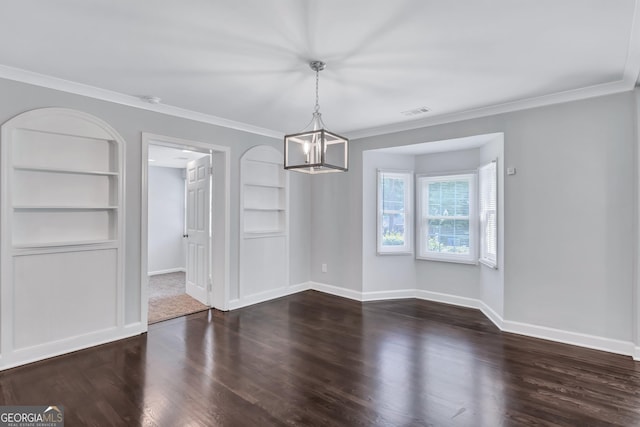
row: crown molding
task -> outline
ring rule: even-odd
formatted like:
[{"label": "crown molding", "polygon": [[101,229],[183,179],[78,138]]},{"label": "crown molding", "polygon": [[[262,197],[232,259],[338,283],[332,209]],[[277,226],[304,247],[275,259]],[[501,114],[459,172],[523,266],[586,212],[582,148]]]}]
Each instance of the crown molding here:
[{"label": "crown molding", "polygon": [[344,133],[349,139],[358,139],[433,126],[443,124],[534,108],[574,101],[633,90],[636,85],[640,86],[640,49],[636,48],[640,45],[640,0],[635,0],[633,16],[625,66],[621,80],[535,97],[453,113],[438,115],[433,115],[424,119],[369,128]]},{"label": "crown molding", "polygon": [[248,124],[173,106],[161,104],[152,104],[142,101],[138,97],[96,87],[63,79],[4,65],[0,65],[0,78],[11,80],[74,94],[136,108],[169,115],[250,133],[278,139],[283,138],[284,133],[269,129],[259,127]]},{"label": "crown molding", "polygon": [[[453,113],[432,116],[428,118],[345,132],[346,137],[353,140],[467,120],[585,99],[633,90],[640,74],[640,49],[636,52],[632,47],[640,44],[640,6],[636,0],[629,52],[622,80],[530,98]],[[282,140],[285,133],[198,112],[164,104],[150,104],[134,96],[58,78],[13,67],[0,65],[0,78],[11,80],[97,99],[131,107],[210,124]]]},{"label": "crown molding", "polygon": [[635,84],[635,78],[632,83],[624,79],[618,81],[536,97],[458,112],[433,116],[425,119],[399,123],[344,133],[349,139],[358,139],[416,129],[437,125],[473,119],[523,110],[585,99],[595,97],[613,94],[632,90]]}]

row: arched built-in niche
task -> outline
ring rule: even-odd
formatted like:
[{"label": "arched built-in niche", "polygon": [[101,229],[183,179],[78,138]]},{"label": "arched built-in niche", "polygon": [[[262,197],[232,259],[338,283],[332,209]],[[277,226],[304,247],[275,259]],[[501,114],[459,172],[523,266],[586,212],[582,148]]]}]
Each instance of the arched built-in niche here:
[{"label": "arched built-in niche", "polygon": [[2,124],[1,145],[2,157],[1,290],[0,369],[18,365],[123,337],[124,327],[123,262],[124,140],[114,129],[100,119],[80,111],[58,108],[44,108],[24,113]]},{"label": "arched built-in niche", "polygon": [[283,154],[271,146],[261,145],[250,149],[241,157],[240,266],[238,298],[230,302],[230,308],[236,308],[279,296],[288,287],[289,279],[288,190],[288,175],[283,166]]}]

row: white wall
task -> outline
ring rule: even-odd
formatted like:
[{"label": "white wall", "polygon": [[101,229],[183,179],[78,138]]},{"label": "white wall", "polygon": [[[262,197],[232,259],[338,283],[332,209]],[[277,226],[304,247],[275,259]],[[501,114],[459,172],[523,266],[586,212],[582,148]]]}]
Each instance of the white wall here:
[{"label": "white wall", "polygon": [[[363,190],[361,158],[366,150],[450,139],[481,134],[504,132],[505,166],[517,168],[518,173],[504,181],[504,320],[627,342],[633,340],[634,320],[633,312],[635,235],[633,231],[636,194],[635,133],[635,102],[633,92],[613,95],[360,139],[352,142],[350,156],[351,164],[349,173],[331,177],[312,185],[313,260],[329,260],[334,269],[345,273],[339,276],[320,273],[312,263],[311,276],[314,282],[329,280],[331,285],[358,290],[369,285],[362,283],[362,227],[358,226],[363,217],[362,207],[352,200]],[[343,213],[339,221],[332,220],[336,211]],[[500,302],[497,297],[494,304],[499,310]]]},{"label": "white wall", "polygon": [[[239,156],[252,146],[266,144],[282,150],[282,140],[166,115],[18,82],[0,79],[0,124],[24,111],[50,106],[56,106],[80,110],[96,116],[111,125],[126,141],[125,199],[125,324],[134,325],[140,322],[141,294],[140,283],[141,271],[140,246],[141,175],[141,133],[145,132],[230,147],[231,182],[230,197],[230,294],[237,290],[239,269],[251,267],[240,265],[238,260],[239,220]],[[309,207],[305,198],[297,199],[292,197],[290,209],[295,218],[291,220],[291,248],[297,248],[296,257],[301,260],[310,259],[309,241],[305,236],[310,218]],[[303,192],[308,181],[302,174],[291,173],[291,187]],[[291,272],[292,281],[303,281],[308,277],[307,272],[300,269],[300,263],[296,263]]]},{"label": "white wall", "polygon": [[181,270],[185,269],[185,257],[183,237],[184,229],[184,169],[165,167],[150,166],[148,172],[148,269],[150,274]]}]

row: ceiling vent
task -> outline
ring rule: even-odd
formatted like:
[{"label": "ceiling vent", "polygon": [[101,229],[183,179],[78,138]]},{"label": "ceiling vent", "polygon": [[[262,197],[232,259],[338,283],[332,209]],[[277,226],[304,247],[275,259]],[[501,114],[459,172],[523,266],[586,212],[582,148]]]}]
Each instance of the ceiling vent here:
[{"label": "ceiling vent", "polygon": [[424,114],[430,112],[430,108],[422,106],[418,108],[401,112],[404,116],[406,116],[410,117],[419,115]]}]

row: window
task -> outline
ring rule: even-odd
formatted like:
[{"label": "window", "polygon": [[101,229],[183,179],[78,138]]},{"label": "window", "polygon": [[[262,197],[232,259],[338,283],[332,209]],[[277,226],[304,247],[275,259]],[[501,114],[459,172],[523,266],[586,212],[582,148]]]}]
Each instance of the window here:
[{"label": "window", "polygon": [[497,176],[496,161],[492,162],[479,168],[479,209],[480,231],[480,262],[490,267],[497,268]]},{"label": "window", "polygon": [[377,219],[377,253],[384,254],[412,253],[412,214],[412,172],[401,172],[378,170],[377,177],[377,208],[378,212]]},{"label": "window", "polygon": [[477,232],[476,209],[476,174],[465,173],[452,175],[438,176],[418,176],[417,181],[418,211],[417,215],[419,223],[418,238],[418,251],[417,258],[422,259],[467,263],[476,263],[476,236]]}]

